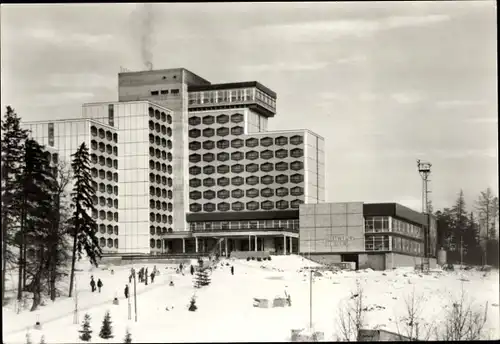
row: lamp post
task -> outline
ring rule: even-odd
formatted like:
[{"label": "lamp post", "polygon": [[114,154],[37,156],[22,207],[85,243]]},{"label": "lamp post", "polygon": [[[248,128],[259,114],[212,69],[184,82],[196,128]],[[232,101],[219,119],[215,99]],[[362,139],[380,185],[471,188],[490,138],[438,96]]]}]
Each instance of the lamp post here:
[{"label": "lamp post", "polygon": [[137,322],[137,306],[136,289],[136,273],[135,268],[133,268],[133,272],[134,286],[134,298],[135,316],[135,322]]}]

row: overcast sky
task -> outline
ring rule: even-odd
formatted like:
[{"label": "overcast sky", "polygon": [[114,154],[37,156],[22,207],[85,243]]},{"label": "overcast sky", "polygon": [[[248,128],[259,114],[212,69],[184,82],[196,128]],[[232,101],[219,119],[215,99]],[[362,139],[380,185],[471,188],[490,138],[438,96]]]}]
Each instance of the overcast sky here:
[{"label": "overcast sky", "polygon": [[[323,136],[326,142],[327,201],[396,201],[420,211],[421,181],[415,165],[418,158],[432,162],[431,195],[435,209],[451,205],[461,187],[470,206],[479,192],[489,186],[498,191],[497,145],[497,60],[496,13],[494,1],[418,2],[261,3],[234,3],[154,4],[152,61],[155,69],[184,67],[215,83],[257,80],[278,93],[277,114],[270,122],[270,130],[307,128]],[[81,103],[117,100],[117,75],[121,65],[131,70],[143,70],[140,45],[141,27],[140,5],[124,4],[30,5],[1,5],[1,106],[12,105],[24,120],[72,118],[81,117]]]}]

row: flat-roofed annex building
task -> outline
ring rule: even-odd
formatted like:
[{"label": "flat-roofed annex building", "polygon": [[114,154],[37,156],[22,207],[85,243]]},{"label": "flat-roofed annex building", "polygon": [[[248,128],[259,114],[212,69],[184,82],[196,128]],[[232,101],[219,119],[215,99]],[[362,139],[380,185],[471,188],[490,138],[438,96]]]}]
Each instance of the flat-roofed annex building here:
[{"label": "flat-roofed annex building", "polygon": [[300,254],[323,263],[355,262],[357,267],[381,270],[399,266],[414,266],[421,263],[427,249],[431,265],[435,264],[436,250],[437,223],[435,217],[420,213],[396,203],[376,203],[349,202],[343,203],[304,204],[300,206]]}]

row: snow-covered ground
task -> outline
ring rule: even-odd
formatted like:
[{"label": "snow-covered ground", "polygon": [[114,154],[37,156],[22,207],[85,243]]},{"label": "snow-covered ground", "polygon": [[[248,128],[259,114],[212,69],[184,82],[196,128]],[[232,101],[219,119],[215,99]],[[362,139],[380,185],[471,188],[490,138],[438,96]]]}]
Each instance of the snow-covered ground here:
[{"label": "snow-covered ground", "polygon": [[[130,329],[133,342],[225,342],[258,341],[290,341],[291,329],[306,328],[309,322],[309,274],[300,270],[305,266],[317,265],[297,256],[286,256],[263,262],[239,260],[222,261],[212,274],[210,286],[195,290],[188,266],[185,276],[176,274],[172,266],[156,264],[161,273],[150,285],[137,284],[138,321],[134,322],[134,307],[132,298],[132,319],[128,321],[128,305],[123,293],[131,266],[108,267],[114,269],[114,274],[100,266],[96,269],[84,264],[83,270],[77,273],[79,316],[79,324],[74,324],[74,300],[62,296],[54,304],[50,301],[36,312],[23,311],[17,315],[12,304],[3,308],[3,342],[8,344],[25,343],[28,328],[33,343],[38,343],[43,334],[47,343],[63,343],[80,342],[78,334],[85,312],[91,316],[92,342],[123,342],[126,328]],[[500,339],[499,294],[499,275],[497,269],[485,275],[478,271],[433,272],[427,275],[415,272],[411,269],[397,269],[392,271],[322,272],[323,276],[314,278],[312,312],[314,329],[325,332],[325,340],[336,340],[338,333],[337,321],[339,302],[349,299],[358,280],[365,294],[364,304],[371,310],[366,312],[366,328],[380,328],[395,332],[397,319],[404,316],[405,300],[413,291],[424,298],[422,316],[427,322],[437,324],[441,321],[445,305],[450,303],[451,295],[459,295],[462,285],[469,299],[473,299],[479,310],[488,302],[487,336],[491,339]],[[253,307],[253,298],[283,296],[285,288],[291,296],[292,307],[266,309]],[[107,341],[97,337],[106,311],[111,313],[114,338]],[[101,279],[104,285],[101,293],[92,293],[89,284],[91,275]],[[189,299],[196,294],[197,312],[188,312]],[[42,330],[36,330],[32,327],[38,319],[42,325]],[[235,267],[235,274],[231,275],[227,262]],[[112,303],[113,297],[119,297],[119,306]],[[146,265],[152,271],[154,264]],[[169,286],[171,279],[175,285]],[[133,296],[133,285],[130,291]]]}]

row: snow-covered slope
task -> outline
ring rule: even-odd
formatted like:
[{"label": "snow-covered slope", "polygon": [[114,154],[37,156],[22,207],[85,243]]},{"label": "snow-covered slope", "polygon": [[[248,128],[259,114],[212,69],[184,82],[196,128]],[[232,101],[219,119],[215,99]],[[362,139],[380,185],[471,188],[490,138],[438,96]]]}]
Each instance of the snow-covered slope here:
[{"label": "snow-covered slope", "polygon": [[[123,342],[125,328],[129,328],[134,342],[194,342],[289,341],[291,329],[307,327],[309,320],[309,274],[301,268],[319,265],[297,256],[273,257],[272,261],[227,260],[219,264],[212,274],[210,285],[201,289],[193,289],[193,279],[187,268],[184,277],[165,265],[155,264],[161,272],[153,284],[137,284],[138,321],[134,322],[134,307],[132,302],[132,319],[128,321],[128,306],[123,292],[131,266],[113,267],[114,275],[108,270],[83,268],[78,274],[79,325],[73,324],[74,300],[65,298],[49,303],[36,312],[24,311],[20,314],[16,314],[12,305],[4,307],[3,328],[4,344],[26,343],[27,326],[34,344],[38,342],[43,333],[46,343],[61,343],[78,342],[78,333],[85,313],[89,313],[92,318],[92,342],[106,342],[98,336],[104,314],[108,309],[112,317],[114,338],[108,342]],[[339,303],[349,298],[358,281],[365,291],[366,328],[378,327],[396,332],[395,320],[404,315],[404,299],[413,291],[424,298],[422,316],[430,323],[437,323],[451,295],[459,293],[462,284],[469,297],[474,299],[479,307],[488,302],[489,306],[487,328],[491,339],[500,339],[499,322],[499,302],[498,271],[493,271],[486,276],[477,271],[457,272],[434,272],[428,275],[419,274],[408,268],[388,271],[322,272],[323,276],[314,278],[312,311],[314,328],[325,332],[325,340],[332,340],[336,338]],[[253,297],[284,296],[284,289],[291,295],[292,307],[266,309],[253,307]],[[102,294],[90,292],[90,274],[104,282]],[[187,310],[192,294],[196,295],[198,310],[192,313]],[[42,323],[42,330],[34,330],[33,326],[37,319]],[[112,305],[113,297],[119,297],[120,305]],[[234,276],[230,271],[230,265],[234,266]],[[174,286],[169,286],[170,279],[174,281]],[[147,265],[152,272],[153,265]]]}]

